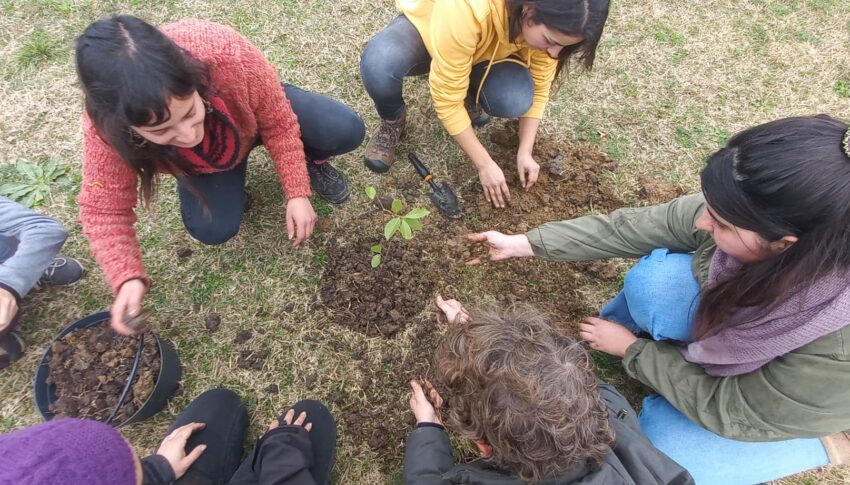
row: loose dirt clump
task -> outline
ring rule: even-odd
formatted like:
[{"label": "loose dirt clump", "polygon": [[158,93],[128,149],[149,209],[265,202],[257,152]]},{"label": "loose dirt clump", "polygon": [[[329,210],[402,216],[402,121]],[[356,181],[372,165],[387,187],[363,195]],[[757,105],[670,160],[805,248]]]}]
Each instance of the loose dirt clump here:
[{"label": "loose dirt clump", "polygon": [[[121,336],[104,325],[74,331],[63,339],[54,342],[51,347],[52,354],[48,363],[49,373],[47,383],[55,386],[56,399],[48,409],[57,417],[78,417],[105,421],[114,410],[132,367],[139,341],[137,336]],[[120,423],[131,417],[144,403],[153,391],[160,368],[159,350],[153,334],[147,332],[136,376],[113,422]]]},{"label": "loose dirt clump", "polygon": [[[486,199],[479,184],[467,187],[463,194],[465,203],[464,211],[468,220],[473,219],[473,228],[498,230],[512,233],[523,232],[546,222],[568,219],[592,212],[606,212],[618,208],[621,202],[614,193],[613,188],[602,179],[603,173],[616,171],[618,163],[594,145],[581,143],[561,143],[540,139],[535,145],[533,156],[541,168],[538,182],[528,191],[522,189],[514,163],[502,166],[511,194],[510,207],[504,209],[494,208]],[[515,161],[518,142],[517,123],[511,122],[496,130],[490,136],[493,145],[489,151],[494,160]]]},{"label": "loose dirt clump", "polygon": [[326,258],[328,262],[323,278],[320,297],[335,322],[373,336],[391,337],[407,325],[411,318],[420,313],[430,299],[435,287],[429,271],[432,267],[424,262],[434,259],[433,249],[429,247],[420,234],[415,240],[403,242],[397,241],[383,242],[383,262],[376,268],[372,268],[370,263],[372,255],[370,248],[380,241],[375,238],[363,237],[346,245],[336,241],[330,245]]}]

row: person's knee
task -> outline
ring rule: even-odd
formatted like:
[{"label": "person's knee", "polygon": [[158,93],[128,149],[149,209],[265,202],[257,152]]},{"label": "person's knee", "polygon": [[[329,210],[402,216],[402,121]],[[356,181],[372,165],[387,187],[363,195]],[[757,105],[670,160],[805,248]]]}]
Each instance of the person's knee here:
[{"label": "person's knee", "polygon": [[399,55],[399,50],[389,42],[385,42],[379,37],[375,37],[367,43],[361,56],[360,65],[360,71],[362,82],[371,96],[378,97],[395,93],[400,87],[399,79],[404,76],[404,72],[397,72],[404,60]]},{"label": "person's knee", "polygon": [[338,134],[333,138],[334,146],[320,147],[326,151],[338,154],[346,153],[353,150],[359,146],[365,138],[366,127],[364,122],[358,114],[346,106],[345,109],[335,113],[329,118],[326,128],[327,132]]},{"label": "person's knee", "polygon": [[492,85],[485,79],[485,85],[482,90],[480,102],[484,110],[492,116],[504,118],[517,118],[528,112],[533,103],[534,93],[534,83],[526,68],[511,63],[505,66],[498,75],[500,79],[494,79]]},{"label": "person's knee", "polygon": [[235,237],[239,230],[242,221],[230,222],[213,220],[202,224],[187,224],[186,229],[193,238],[206,245],[219,245],[224,243]]}]

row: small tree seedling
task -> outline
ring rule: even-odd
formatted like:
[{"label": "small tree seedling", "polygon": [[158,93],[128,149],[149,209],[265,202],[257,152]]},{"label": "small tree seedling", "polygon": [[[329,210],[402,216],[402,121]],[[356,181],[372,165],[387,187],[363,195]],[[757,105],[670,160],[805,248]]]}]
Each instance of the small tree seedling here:
[{"label": "small tree seedling", "polygon": [[[384,237],[388,242],[397,234],[401,234],[402,238],[408,240],[413,238],[414,232],[422,228],[422,219],[431,213],[428,210],[420,207],[414,208],[405,214],[401,214],[404,208],[404,203],[402,199],[394,198],[391,204],[390,213],[394,215],[384,226]],[[371,247],[372,258],[371,265],[374,268],[380,265],[382,258],[382,247],[379,243]],[[374,200],[377,195],[376,188],[369,186],[364,189],[366,195],[370,200]]]}]

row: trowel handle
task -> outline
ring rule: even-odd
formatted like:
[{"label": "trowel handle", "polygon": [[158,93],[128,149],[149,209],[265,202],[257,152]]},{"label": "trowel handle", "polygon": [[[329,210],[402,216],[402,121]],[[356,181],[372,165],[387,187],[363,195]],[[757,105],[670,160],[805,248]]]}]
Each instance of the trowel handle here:
[{"label": "trowel handle", "polygon": [[409,160],[417,172],[425,181],[430,181],[431,175],[429,170],[418,157],[415,153],[411,152],[408,155]]}]

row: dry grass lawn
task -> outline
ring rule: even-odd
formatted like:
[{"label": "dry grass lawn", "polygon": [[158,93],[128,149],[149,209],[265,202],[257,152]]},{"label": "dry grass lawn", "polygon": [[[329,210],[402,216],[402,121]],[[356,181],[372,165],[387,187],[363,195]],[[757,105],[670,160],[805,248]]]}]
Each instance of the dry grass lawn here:
[{"label": "dry grass lawn", "polygon": [[[542,130],[548,138],[585,140],[598,145],[621,163],[615,181],[625,200],[634,200],[640,176],[651,175],[696,191],[698,171],[706,156],[734,132],[751,125],[789,115],[825,113],[850,121],[850,0],[651,0],[643,2],[614,2],[594,73],[569,77],[551,103]],[[358,77],[358,61],[363,45],[397,13],[392,1],[338,0],[210,0],[0,0],[0,176],[5,182],[15,177],[11,164],[19,157],[35,161],[56,157],[73,172],[74,188],[56,191],[43,210],[65,222],[71,233],[64,251],[81,259],[90,270],[85,281],[72,289],[34,292],[26,301],[23,334],[31,349],[23,360],[0,375],[0,432],[40,422],[32,400],[31,380],[44,347],[60,328],[79,317],[108,307],[112,298],[76,221],[74,197],[78,189],[81,147],[78,123],[82,106],[72,63],[72,40],[93,20],[116,13],[133,13],[158,25],[190,15],[232,25],[257,44],[276,65],[285,81],[341,99],[355,108],[373,129],[378,119]],[[156,283],[147,300],[162,335],[173,341],[184,363],[183,389],[163,414],[123,431],[142,453],[155,444],[172,418],[197,394],[212,386],[228,386],[241,393],[252,412],[252,432],[255,436],[283,406],[305,396],[326,399],[335,391],[360,392],[362,369],[347,352],[355,346],[367,349],[366,361],[378,365],[386,351],[417,352],[406,334],[394,340],[369,337],[327,323],[312,312],[325,255],[314,243],[293,251],[286,242],[280,189],[266,153],[259,149],[252,157],[249,181],[256,202],[236,239],[220,247],[203,247],[192,241],[181,227],[173,181],[166,181],[153,211],[141,213],[137,226],[147,269]],[[425,83],[414,79],[406,90],[414,121],[407,143],[428,155],[438,176],[463,158],[435,118]],[[335,475],[339,484],[394,483],[400,474],[381,471],[369,446],[342,432]],[[367,184],[381,188],[384,180],[362,167],[362,148],[336,161],[347,173],[355,195],[342,208],[319,207],[331,221],[346,221],[362,212],[368,201],[360,195]],[[260,371],[237,368],[234,335],[245,328],[254,331],[250,345],[270,351],[266,366]],[[850,468],[834,468],[789,478],[781,483],[849,483]],[[211,335],[202,324],[210,311],[222,314],[222,330]],[[192,247],[194,255],[184,262],[175,256],[178,247]],[[404,390],[387,388],[405,408]],[[319,376],[308,387],[305,376]]]}]

